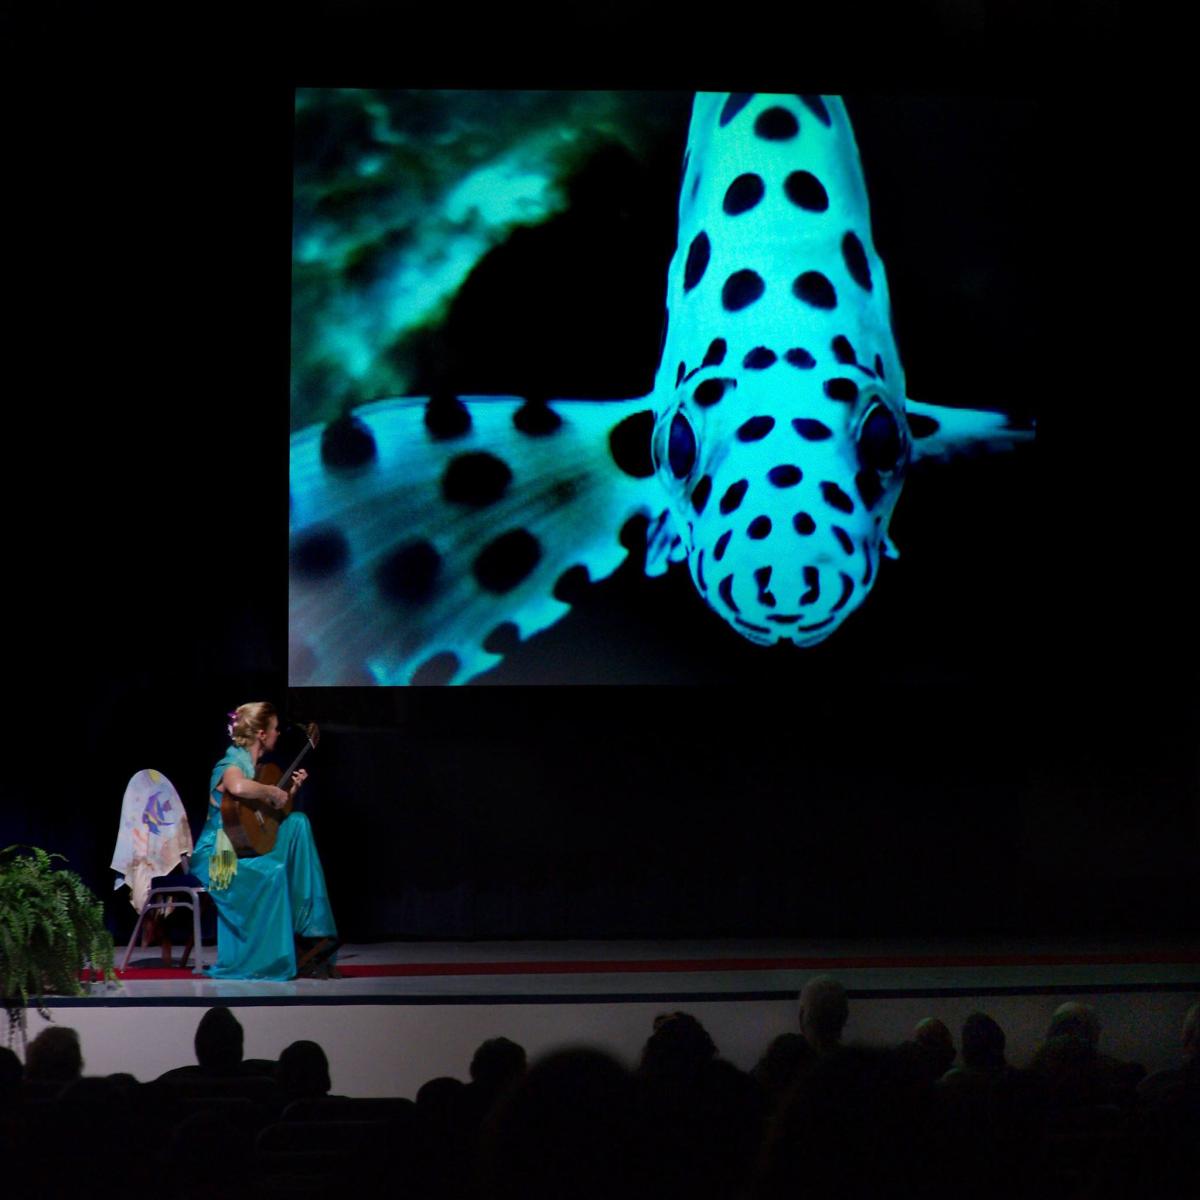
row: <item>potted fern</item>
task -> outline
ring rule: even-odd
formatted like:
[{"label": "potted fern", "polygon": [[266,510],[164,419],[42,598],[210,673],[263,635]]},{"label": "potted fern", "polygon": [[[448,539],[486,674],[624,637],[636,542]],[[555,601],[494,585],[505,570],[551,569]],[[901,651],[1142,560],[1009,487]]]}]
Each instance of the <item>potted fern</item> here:
[{"label": "potted fern", "polygon": [[0,851],[0,992],[8,1018],[8,1043],[12,1042],[17,1029],[24,1030],[25,1011],[31,1000],[45,1020],[51,1019],[43,998],[48,995],[81,995],[85,993],[80,977],[86,965],[94,977],[115,981],[113,940],[103,924],[103,907],[75,872],[53,867],[52,860],[65,858],[38,848],[13,846]]}]

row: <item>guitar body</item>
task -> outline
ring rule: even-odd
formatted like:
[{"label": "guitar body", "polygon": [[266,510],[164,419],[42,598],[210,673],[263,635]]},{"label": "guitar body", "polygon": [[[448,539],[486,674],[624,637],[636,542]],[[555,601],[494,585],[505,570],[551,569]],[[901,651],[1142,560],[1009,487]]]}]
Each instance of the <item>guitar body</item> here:
[{"label": "guitar body", "polygon": [[[277,809],[264,801],[240,798],[223,794],[221,806],[222,820],[227,835],[239,858],[269,854],[276,844],[280,822],[289,815],[293,807],[291,798],[282,808]],[[255,782],[278,786],[283,773],[276,764],[264,764],[255,774]]]},{"label": "guitar body", "polygon": [[[278,809],[264,801],[222,794],[221,811],[223,827],[239,858],[265,855],[272,851],[276,843],[280,823],[293,811],[293,800],[290,796],[284,806]],[[255,772],[255,782],[288,790],[291,777],[309,750],[315,748],[318,736],[317,726],[308,725],[306,746],[285,773],[275,763],[262,763]]]}]

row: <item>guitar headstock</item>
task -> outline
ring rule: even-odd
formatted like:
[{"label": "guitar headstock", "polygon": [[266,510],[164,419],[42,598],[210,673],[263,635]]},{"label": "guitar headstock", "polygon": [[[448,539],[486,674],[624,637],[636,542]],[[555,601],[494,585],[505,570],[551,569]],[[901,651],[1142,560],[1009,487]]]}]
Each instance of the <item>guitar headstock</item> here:
[{"label": "guitar headstock", "polygon": [[312,749],[316,749],[320,736],[318,727],[315,722],[309,722],[305,728],[307,741]]}]

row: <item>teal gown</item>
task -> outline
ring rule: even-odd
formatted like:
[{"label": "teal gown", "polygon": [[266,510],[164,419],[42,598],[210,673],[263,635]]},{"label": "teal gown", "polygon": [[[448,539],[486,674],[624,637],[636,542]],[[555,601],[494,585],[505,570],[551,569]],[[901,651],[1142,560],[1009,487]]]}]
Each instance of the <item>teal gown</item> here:
[{"label": "teal gown", "polygon": [[266,855],[238,859],[236,873],[227,887],[214,889],[210,877],[210,865],[222,824],[217,787],[227,767],[236,766],[251,780],[254,776],[254,762],[247,750],[233,744],[211,773],[208,819],[191,855],[191,872],[201,880],[216,904],[218,916],[218,958],[205,972],[214,978],[284,981],[296,978],[295,935],[312,938],[337,936],[322,868],[307,817],[295,811],[280,823],[276,846]]}]

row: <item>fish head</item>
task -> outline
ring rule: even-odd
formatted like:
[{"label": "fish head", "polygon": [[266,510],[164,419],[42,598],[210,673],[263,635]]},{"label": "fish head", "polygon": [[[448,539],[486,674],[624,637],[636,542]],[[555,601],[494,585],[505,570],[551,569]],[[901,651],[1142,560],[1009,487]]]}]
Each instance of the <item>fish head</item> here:
[{"label": "fish head", "polygon": [[707,603],[741,635],[761,645],[787,640],[806,647],[826,639],[864,600],[876,580],[880,558],[895,556],[887,530],[913,451],[903,400],[882,381],[851,371],[830,377],[782,361],[773,370],[707,368],[683,383],[657,415],[652,443],[655,468],[667,494],[695,586]]}]

